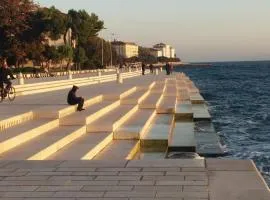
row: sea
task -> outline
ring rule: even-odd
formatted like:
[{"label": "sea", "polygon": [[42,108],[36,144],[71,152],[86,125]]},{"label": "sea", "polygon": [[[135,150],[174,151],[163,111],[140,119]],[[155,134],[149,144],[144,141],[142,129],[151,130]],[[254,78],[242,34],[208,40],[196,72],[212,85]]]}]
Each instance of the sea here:
[{"label": "sea", "polygon": [[252,159],[270,187],[270,61],[254,61],[252,62],[222,62],[210,63],[212,66],[199,66],[175,67],[175,71],[186,73],[192,80],[200,90],[202,95],[207,102],[214,126],[221,139],[222,143],[227,146],[228,154],[222,158],[243,159]]}]

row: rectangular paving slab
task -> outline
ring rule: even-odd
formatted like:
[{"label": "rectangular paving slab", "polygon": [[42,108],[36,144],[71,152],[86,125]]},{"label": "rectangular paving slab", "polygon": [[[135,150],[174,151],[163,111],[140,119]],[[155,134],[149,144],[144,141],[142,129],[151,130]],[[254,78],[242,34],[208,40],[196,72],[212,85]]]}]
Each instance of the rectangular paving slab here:
[{"label": "rectangular paving slab", "polygon": [[193,120],[193,114],[192,105],[190,101],[177,101],[176,109],[175,114],[175,121],[189,121]]},{"label": "rectangular paving slab", "polygon": [[114,139],[139,139],[141,134],[145,133],[144,132],[148,127],[153,118],[156,113],[155,110],[149,109],[140,109],[136,111],[133,116],[131,116],[128,120],[115,130],[114,135]]},{"label": "rectangular paving slab", "polygon": [[212,123],[210,122],[205,121],[195,122],[195,130],[196,146],[196,150],[200,155],[209,156],[214,156],[223,155],[226,153],[226,149],[221,144],[219,136],[218,136]]},{"label": "rectangular paving slab", "polygon": [[168,145],[168,140],[169,136],[171,133],[173,122],[173,115],[159,114],[160,115],[156,115],[151,125],[147,131],[141,137],[140,141],[141,145],[141,149],[144,151],[165,151]]},{"label": "rectangular paving slab", "polygon": [[168,148],[168,152],[174,152],[172,151],[183,152],[196,152],[196,144],[194,132],[194,123],[192,122],[176,122],[174,125],[173,132],[169,140]]},{"label": "rectangular paving slab", "polygon": [[166,96],[166,97],[164,96],[161,101],[160,105],[158,105],[157,109],[157,113],[160,114],[171,114],[175,113],[176,109],[176,105],[177,99],[176,101],[176,96],[168,96],[170,97]]},{"label": "rectangular paving slab", "polygon": [[[30,158],[36,154],[56,143],[70,134],[71,134],[83,127],[73,126],[67,126],[65,127],[59,127],[47,132],[47,133],[40,136],[30,141],[25,143],[14,149],[8,152],[1,155],[0,158],[4,160],[26,160]],[[59,143],[57,144],[46,152],[45,151],[40,154],[41,155],[35,157],[35,159],[45,158],[59,150],[64,146]],[[84,131],[81,133],[83,134],[79,134],[78,137],[84,134],[85,134],[86,130],[84,127]],[[67,141],[70,142],[72,141]]]},{"label": "rectangular paving slab", "polygon": [[99,151],[95,152],[93,152],[93,157],[100,151],[101,151],[104,147],[104,146],[100,144],[108,137],[110,136],[111,140],[109,141],[112,141],[112,133],[101,132],[99,133],[88,133],[66,146],[51,156],[46,159],[49,160],[80,160],[87,154],[92,150],[100,145],[100,149],[98,149]]},{"label": "rectangular paving slab", "polygon": [[211,117],[208,110],[207,106],[204,104],[192,104],[192,110],[194,114],[193,113],[194,117],[193,115],[194,118],[194,121],[211,121]]},{"label": "rectangular paving slab", "polygon": [[135,113],[138,108],[136,107],[138,106],[130,105],[121,105],[109,112],[107,114],[88,124],[87,125],[87,132],[111,132],[117,129],[123,120],[127,120],[130,116],[130,115]]},{"label": "rectangular paving slab", "polygon": [[150,92],[150,94],[139,104],[139,108],[144,109],[156,109],[159,105],[161,101],[162,97],[162,93],[156,93]]},{"label": "rectangular paving slab", "polygon": [[101,152],[94,157],[95,160],[118,160],[123,159],[123,160],[127,159],[128,156],[137,141],[135,140],[114,140],[104,148]]}]

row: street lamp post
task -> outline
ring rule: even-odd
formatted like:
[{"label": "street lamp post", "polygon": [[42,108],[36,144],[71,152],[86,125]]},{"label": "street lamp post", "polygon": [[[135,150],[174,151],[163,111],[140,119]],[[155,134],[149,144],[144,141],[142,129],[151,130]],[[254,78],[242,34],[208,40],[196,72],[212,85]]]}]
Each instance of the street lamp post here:
[{"label": "street lamp post", "polygon": [[101,59],[101,63],[103,68],[104,62],[104,47],[103,34],[102,33],[104,32],[102,32],[104,29],[108,29],[104,27],[101,31],[101,36],[102,44],[102,50],[101,55],[102,53]]}]

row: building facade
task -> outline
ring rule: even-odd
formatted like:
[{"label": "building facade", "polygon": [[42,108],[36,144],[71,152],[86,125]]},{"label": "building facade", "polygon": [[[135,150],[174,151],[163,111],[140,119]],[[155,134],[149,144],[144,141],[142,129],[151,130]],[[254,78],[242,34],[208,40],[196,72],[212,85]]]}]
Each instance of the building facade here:
[{"label": "building facade", "polygon": [[175,53],[175,49],[169,45],[162,43],[160,43],[153,46],[153,48],[157,50],[159,52],[157,57],[161,57],[174,58],[176,57]]},{"label": "building facade", "polygon": [[138,57],[139,51],[139,46],[134,43],[130,42],[114,41],[113,43],[112,41],[112,46],[115,50],[118,56],[120,56],[124,58]]},{"label": "building facade", "polygon": [[72,39],[72,30],[70,29],[68,29],[65,35],[61,35],[60,39],[56,40],[52,40],[51,38],[47,37],[48,45],[51,46],[60,47],[58,46],[68,45],[72,47],[72,48],[76,48],[76,41]]}]

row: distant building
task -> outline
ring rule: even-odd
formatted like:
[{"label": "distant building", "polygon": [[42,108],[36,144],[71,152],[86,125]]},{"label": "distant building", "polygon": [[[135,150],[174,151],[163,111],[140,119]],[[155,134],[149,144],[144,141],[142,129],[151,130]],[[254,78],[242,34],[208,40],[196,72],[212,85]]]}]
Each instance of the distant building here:
[{"label": "distant building", "polygon": [[134,43],[130,42],[115,41],[111,43],[113,44],[112,45],[116,52],[118,56],[120,56],[124,58],[138,57],[139,51],[139,46]]},{"label": "distant building", "polygon": [[72,39],[72,30],[70,29],[68,29],[65,35],[61,35],[60,39],[56,40],[52,40],[51,38],[47,37],[48,44],[49,46],[53,46],[58,47],[64,45],[69,45],[74,48],[76,47],[76,41]]},{"label": "distant building", "polygon": [[157,58],[158,57],[162,57],[162,51],[154,48],[150,48],[149,51],[150,49],[150,54],[155,57]]},{"label": "distant building", "polygon": [[175,49],[169,45],[162,43],[160,43],[153,46],[153,48],[157,50],[158,52],[159,50],[158,57],[176,58],[175,57]]}]

